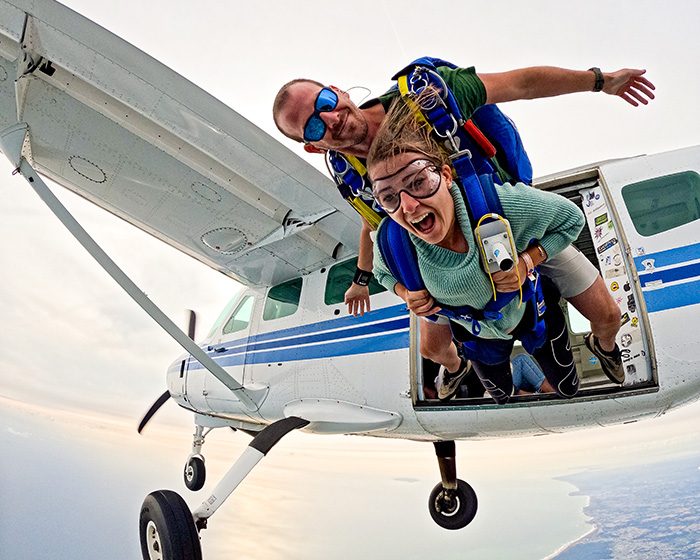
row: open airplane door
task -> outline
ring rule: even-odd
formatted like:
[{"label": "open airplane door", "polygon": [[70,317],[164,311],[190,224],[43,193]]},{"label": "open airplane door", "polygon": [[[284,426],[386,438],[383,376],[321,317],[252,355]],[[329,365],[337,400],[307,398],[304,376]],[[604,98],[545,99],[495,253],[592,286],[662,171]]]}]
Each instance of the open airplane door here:
[{"label": "open airplane door", "polygon": [[[681,150],[608,163],[601,166],[604,183],[612,197],[634,267],[633,274],[638,278],[643,300],[638,309],[627,309],[629,323],[633,325],[647,318],[655,351],[658,371],[669,372],[685,367],[698,354],[694,350],[700,343],[700,331],[688,327],[697,319],[700,308],[700,185],[700,148],[694,147]],[[632,347],[634,341],[628,337],[622,339],[622,345]],[[624,286],[619,286],[625,306],[628,295]],[[663,387],[665,379],[659,378],[659,385]],[[635,354],[627,354],[626,359],[631,360]]]}]

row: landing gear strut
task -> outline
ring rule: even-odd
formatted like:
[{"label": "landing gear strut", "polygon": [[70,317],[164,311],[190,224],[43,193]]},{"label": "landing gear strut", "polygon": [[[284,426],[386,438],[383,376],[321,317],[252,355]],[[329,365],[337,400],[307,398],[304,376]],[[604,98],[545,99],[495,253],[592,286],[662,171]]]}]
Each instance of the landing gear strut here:
[{"label": "landing gear strut", "polygon": [[[142,506],[140,520],[140,535],[143,560],[202,560],[202,555],[198,532],[206,527],[208,520],[259,462],[288,432],[305,427],[309,421],[296,417],[290,417],[275,422],[258,433],[249,445],[208,497],[197,510],[192,513],[182,498],[174,492],[167,490],[156,491],[147,496]],[[203,439],[198,425],[195,441],[198,435]],[[198,457],[193,455],[190,460]]]},{"label": "landing gear strut", "polygon": [[205,436],[211,431],[211,428],[205,432],[203,426],[196,424],[193,436],[193,441],[192,452],[185,465],[183,474],[184,482],[187,488],[192,491],[198,491],[203,487],[206,479],[206,471],[204,459],[201,453],[201,450],[205,440]]},{"label": "landing gear strut", "polygon": [[432,491],[430,495],[428,505],[431,517],[440,526],[449,530],[461,529],[470,523],[475,517],[478,504],[476,494],[470,485],[456,477],[456,450],[454,441],[442,441],[434,443],[442,480]]}]

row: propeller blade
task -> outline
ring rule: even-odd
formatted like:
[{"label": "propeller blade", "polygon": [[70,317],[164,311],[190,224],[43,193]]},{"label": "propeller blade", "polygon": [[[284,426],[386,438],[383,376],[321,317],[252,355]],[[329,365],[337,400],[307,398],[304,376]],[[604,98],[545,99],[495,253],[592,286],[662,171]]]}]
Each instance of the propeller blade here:
[{"label": "propeller blade", "polygon": [[166,390],[153,404],[144,416],[139,424],[137,430],[140,435],[143,429],[153,416],[160,408],[170,397],[170,393]]},{"label": "propeller blade", "polygon": [[196,313],[192,310],[185,310],[188,314],[188,326],[187,333],[189,337],[193,340],[195,340],[196,322]]},{"label": "propeller blade", "polygon": [[[166,390],[153,404],[144,416],[139,424],[137,430],[139,435],[153,416],[167,401],[170,397],[170,393]],[[186,310],[188,318],[188,322],[187,333],[190,339],[194,340],[196,331],[196,313],[192,310]]]}]

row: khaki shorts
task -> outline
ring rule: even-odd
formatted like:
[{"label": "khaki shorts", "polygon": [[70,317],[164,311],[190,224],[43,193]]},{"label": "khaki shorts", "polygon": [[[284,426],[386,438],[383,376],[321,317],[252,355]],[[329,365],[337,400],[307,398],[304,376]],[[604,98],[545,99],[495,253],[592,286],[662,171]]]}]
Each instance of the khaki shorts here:
[{"label": "khaki shorts", "polygon": [[551,280],[557,287],[562,297],[566,299],[580,294],[592,286],[599,274],[595,266],[585,257],[581,251],[571,244],[561,252],[539,265],[540,272]]}]

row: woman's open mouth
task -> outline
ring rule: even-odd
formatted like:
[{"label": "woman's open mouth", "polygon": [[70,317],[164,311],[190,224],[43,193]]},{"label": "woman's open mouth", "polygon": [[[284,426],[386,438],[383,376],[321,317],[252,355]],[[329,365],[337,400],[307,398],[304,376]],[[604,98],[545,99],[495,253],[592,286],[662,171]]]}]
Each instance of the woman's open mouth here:
[{"label": "woman's open mouth", "polygon": [[425,213],[410,221],[410,223],[416,231],[424,235],[429,234],[435,226],[435,215],[431,212],[425,212]]}]

